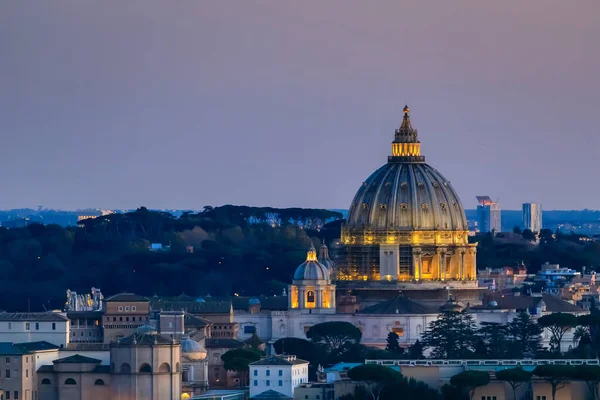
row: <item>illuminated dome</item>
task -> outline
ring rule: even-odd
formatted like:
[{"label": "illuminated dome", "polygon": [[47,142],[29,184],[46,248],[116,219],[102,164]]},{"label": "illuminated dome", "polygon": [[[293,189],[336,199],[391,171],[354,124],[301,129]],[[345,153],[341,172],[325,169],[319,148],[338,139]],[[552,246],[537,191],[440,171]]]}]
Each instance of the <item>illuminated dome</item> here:
[{"label": "illuminated dome", "polygon": [[337,280],[388,280],[415,281],[474,280],[476,275],[475,262],[475,245],[468,244],[468,227],[464,209],[458,196],[448,180],[440,172],[424,162],[417,130],[412,127],[409,107],[404,106],[402,125],[396,130],[392,144],[392,155],[388,157],[388,162],[370,175],[359,188],[350,206],[347,219],[342,229],[341,241],[345,248],[336,271]]},{"label": "illuminated dome", "polygon": [[260,300],[257,298],[253,298],[249,299],[249,305],[260,305]]},{"label": "illuminated dome", "polygon": [[191,360],[202,360],[206,359],[207,355],[207,350],[197,342],[189,338],[185,338],[181,340],[181,351],[184,356]]},{"label": "illuminated dome", "polygon": [[307,258],[305,262],[300,265],[295,271],[293,279],[295,280],[319,280],[326,281],[330,280],[329,272],[328,268],[319,262],[317,258],[316,251],[313,244],[307,254]]}]

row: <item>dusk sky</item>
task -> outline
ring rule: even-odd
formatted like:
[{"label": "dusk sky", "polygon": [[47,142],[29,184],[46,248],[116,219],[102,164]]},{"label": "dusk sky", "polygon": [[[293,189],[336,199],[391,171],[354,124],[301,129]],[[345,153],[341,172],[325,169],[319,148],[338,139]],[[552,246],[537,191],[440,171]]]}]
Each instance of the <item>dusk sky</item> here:
[{"label": "dusk sky", "polygon": [[0,209],[43,206],[50,208],[133,208],[142,205],[152,208],[200,209],[205,205],[240,204],[283,207],[348,208],[358,187],[374,170],[387,161],[395,128],[400,125],[403,105],[407,102],[427,161],[451,181],[467,209],[476,206],[475,195],[490,195],[505,209],[518,209],[524,201],[540,201],[545,209],[600,209],[600,0],[425,1],[421,0],[359,1],[340,0],[288,1],[190,1],[6,1],[0,2],[0,129],[2,154],[0,158]]}]

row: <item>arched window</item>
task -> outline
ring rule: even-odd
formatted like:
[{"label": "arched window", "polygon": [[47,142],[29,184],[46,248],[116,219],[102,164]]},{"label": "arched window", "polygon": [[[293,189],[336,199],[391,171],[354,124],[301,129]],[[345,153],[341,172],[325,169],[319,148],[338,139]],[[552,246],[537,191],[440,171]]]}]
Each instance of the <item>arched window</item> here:
[{"label": "arched window", "polygon": [[98,379],[95,381],[95,385],[102,386],[105,384],[103,380],[102,379]]},{"label": "arched window", "polygon": [[69,379],[66,379],[64,384],[67,385],[75,385],[77,384],[75,380],[71,378],[67,378]]},{"label": "arched window", "polygon": [[50,385],[51,383],[51,382],[48,378],[44,378],[41,382],[42,385]]},{"label": "arched window", "polygon": [[143,363],[139,368],[139,372],[142,373],[152,373],[152,369],[150,365],[146,363]]},{"label": "arched window", "polygon": [[179,373],[180,371],[180,365],[178,361],[176,364],[176,372]]},{"label": "arched window", "polygon": [[159,367],[159,372],[162,373],[166,373],[171,372],[171,369],[169,364],[167,363],[162,363]]},{"label": "arched window", "polygon": [[121,363],[120,372],[126,374],[127,374],[131,373],[131,368],[129,364],[127,363],[123,363],[122,365]]},{"label": "arched window", "polygon": [[315,301],[315,292],[313,291],[308,291],[307,294],[307,302],[310,303],[314,303]]}]

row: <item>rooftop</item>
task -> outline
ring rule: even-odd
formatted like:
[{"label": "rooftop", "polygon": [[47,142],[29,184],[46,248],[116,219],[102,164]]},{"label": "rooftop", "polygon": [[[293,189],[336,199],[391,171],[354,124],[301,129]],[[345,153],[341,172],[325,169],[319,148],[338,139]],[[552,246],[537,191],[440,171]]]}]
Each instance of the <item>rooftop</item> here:
[{"label": "rooftop", "polygon": [[0,321],[28,321],[35,322],[50,321],[63,322],[69,320],[61,314],[52,312],[45,312],[23,313],[18,312],[12,313],[2,312],[0,315]]},{"label": "rooftop", "polygon": [[415,302],[406,297],[399,296],[394,299],[382,302],[366,308],[358,312],[360,314],[378,314],[382,315],[399,314],[438,314],[439,310]]},{"label": "rooftop", "polygon": [[18,343],[14,345],[19,348],[25,350],[23,351],[31,352],[51,350],[58,350],[60,347],[45,341],[39,341],[35,342]]},{"label": "rooftop", "polygon": [[58,364],[64,364],[68,363],[72,364],[79,363],[101,363],[101,360],[84,356],[77,354],[75,354],[75,355],[59,359],[53,361],[53,363]]},{"label": "rooftop", "polygon": [[0,342],[0,355],[18,355],[29,354],[29,352],[25,350],[20,348],[12,343],[8,342]]},{"label": "rooftop", "polygon": [[150,299],[140,296],[136,295],[132,293],[120,293],[106,299],[105,302],[148,302],[149,300]]},{"label": "rooftop", "polygon": [[251,399],[291,399],[293,398],[286,395],[271,389],[271,390],[266,391],[259,394],[251,397]]},{"label": "rooftop", "polygon": [[164,337],[156,334],[137,333],[126,337],[115,343],[112,345],[119,346],[144,346],[163,345],[167,345],[178,344],[178,343]]},{"label": "rooftop", "polygon": [[241,348],[246,347],[244,343],[235,339],[225,338],[207,338],[205,341],[205,348]]},{"label": "rooftop", "polygon": [[[477,306],[471,307],[475,310],[480,309],[503,309],[526,310],[536,308],[542,300],[546,307],[546,312],[551,312],[582,313],[586,311],[582,308],[567,302],[555,296],[544,293],[540,296],[515,296],[511,295],[497,296],[493,296],[488,299],[488,303],[484,302],[485,306]],[[494,300],[499,304],[497,306],[489,307],[489,301]]]},{"label": "rooftop", "polygon": [[265,357],[258,361],[249,364],[253,366],[280,365],[291,365],[308,364],[309,362],[304,360],[298,359],[295,356],[278,355],[274,356],[269,356]]}]

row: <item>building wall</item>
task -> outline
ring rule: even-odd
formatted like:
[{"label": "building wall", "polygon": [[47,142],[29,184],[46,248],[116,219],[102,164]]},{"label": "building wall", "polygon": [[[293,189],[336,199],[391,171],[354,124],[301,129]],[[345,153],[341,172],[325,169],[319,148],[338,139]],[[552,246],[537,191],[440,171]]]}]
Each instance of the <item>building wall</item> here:
[{"label": "building wall", "polygon": [[[111,348],[111,368],[115,368],[111,388],[111,399],[118,400],[145,399],[152,400],[164,400],[179,399],[181,395],[181,355],[180,346],[162,345],[149,346],[115,347]],[[150,365],[152,373],[140,373],[140,367],[144,364]],[[125,362],[131,367],[131,373],[124,373],[122,367]],[[168,365],[170,372],[161,372],[160,368],[164,363]]]},{"label": "building wall", "polygon": [[173,338],[178,339],[184,334],[184,312],[161,312],[159,316],[159,330],[160,334],[164,336]]},{"label": "building wall", "polygon": [[[56,372],[38,373],[39,400],[86,400],[107,399],[111,398],[110,391],[111,378],[110,374],[104,373],[104,374],[84,372]],[[67,379],[73,379],[77,384],[71,385],[66,384]],[[51,384],[43,384],[44,379],[48,379]],[[95,384],[100,379],[104,384]]]},{"label": "building wall", "polygon": [[65,347],[69,343],[70,337],[69,320],[59,321],[37,321],[0,321],[0,342],[20,343],[42,341],[46,341],[60,347]]},{"label": "building wall", "polygon": [[302,384],[308,382],[308,362],[307,364],[289,365],[262,365],[250,367],[250,397],[254,396],[269,390],[274,390],[290,397],[294,397],[294,389]]},{"label": "building wall", "polygon": [[[19,399],[27,399],[31,400],[33,395],[33,391],[36,390],[34,377],[35,373],[35,361],[33,355],[21,355],[17,356],[11,355],[0,355],[0,390],[6,392],[11,391],[10,397],[14,400],[15,392],[18,392]],[[10,377],[7,378],[7,371],[10,371]]]},{"label": "building wall", "polygon": [[149,323],[150,309],[149,302],[107,302],[104,316],[103,317],[104,339],[104,343],[110,343],[115,341],[120,337],[125,337],[135,333],[138,326]]}]

